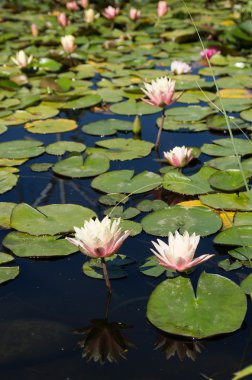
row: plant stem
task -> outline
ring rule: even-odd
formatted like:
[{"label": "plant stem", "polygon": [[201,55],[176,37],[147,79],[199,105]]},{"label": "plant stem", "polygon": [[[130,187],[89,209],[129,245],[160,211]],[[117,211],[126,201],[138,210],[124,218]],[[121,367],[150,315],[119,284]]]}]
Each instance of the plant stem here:
[{"label": "plant stem", "polygon": [[162,130],[164,125],[165,115],[165,108],[162,109],[162,114],[161,121],[157,136],[156,141],[154,149],[155,148],[156,151],[158,148],[158,147],[160,140]]},{"label": "plant stem", "polygon": [[102,264],[102,268],[103,270],[104,276],[106,283],[106,285],[110,294],[112,294],[112,290],[109,278],[107,269],[106,262],[104,258],[101,259]]}]

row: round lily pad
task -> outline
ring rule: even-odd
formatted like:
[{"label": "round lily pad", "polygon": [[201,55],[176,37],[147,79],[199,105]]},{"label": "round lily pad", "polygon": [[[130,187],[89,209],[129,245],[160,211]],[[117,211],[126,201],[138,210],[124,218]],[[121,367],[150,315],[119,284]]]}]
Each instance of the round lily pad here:
[{"label": "round lily pad", "polygon": [[11,215],[13,210],[16,205],[16,203],[10,202],[0,202],[0,226],[6,228],[10,228],[10,221]]},{"label": "round lily pad", "polygon": [[50,144],[46,147],[46,153],[53,155],[62,155],[67,152],[79,152],[77,153],[83,152],[86,148],[86,146],[84,144],[76,142],[68,141],[57,141],[57,142]]},{"label": "round lily pad", "polygon": [[0,173],[0,194],[2,194],[12,189],[17,183],[19,176],[12,173],[6,170],[1,170]]},{"label": "round lily pad", "polygon": [[189,278],[181,277],[166,280],[157,286],[150,296],[147,307],[147,317],[153,325],[162,330],[169,333],[201,339],[221,334],[233,332],[240,328],[245,316],[247,307],[246,297],[240,287],[230,280],[224,277],[217,275],[203,272],[200,277],[195,295],[193,287]]},{"label": "round lily pad", "polygon": [[135,100],[131,99],[130,100],[121,102],[116,104],[114,104],[110,107],[110,111],[117,114],[130,116],[131,115],[142,115],[153,114],[161,111],[161,108],[150,105],[140,101],[141,102],[136,102]]},{"label": "round lily pad", "polygon": [[168,236],[169,232],[173,233],[177,230],[181,230],[181,233],[188,230],[189,234],[195,233],[202,236],[207,236],[216,232],[221,228],[222,224],[221,218],[216,213],[205,207],[197,207],[187,208],[179,206],[174,206],[153,212],[144,217],[141,222],[144,231],[152,235],[159,236]]},{"label": "round lily pad", "polygon": [[15,267],[0,267],[0,284],[1,284],[14,279],[19,275],[19,267],[17,266],[13,266]]},{"label": "round lily pad", "polygon": [[50,163],[35,163],[30,166],[30,170],[34,171],[35,172],[45,172],[49,170],[52,166],[54,164]]},{"label": "round lily pad", "polygon": [[0,158],[15,159],[19,159],[39,156],[40,155],[45,151],[44,147],[42,147],[43,143],[39,141],[33,140],[13,140],[6,142],[0,143]]},{"label": "round lily pad", "polygon": [[235,245],[240,246],[247,246],[252,245],[252,225],[247,225],[249,226],[235,226],[223,231],[216,236],[214,240],[215,244]]},{"label": "round lily pad", "polygon": [[171,108],[166,111],[166,115],[172,118],[177,121],[188,122],[192,122],[199,121],[204,119],[208,116],[215,113],[215,112],[212,108],[208,107],[196,106],[189,106],[187,107],[175,107]]},{"label": "round lily pad", "polygon": [[232,192],[236,190],[239,190],[245,187],[244,180],[240,170],[234,170],[236,169],[232,170],[224,171],[219,171],[215,173],[214,173],[210,176],[209,181],[210,185],[214,188],[220,190]]},{"label": "round lily pad", "polygon": [[87,95],[83,97],[70,101],[66,102],[62,105],[60,106],[59,104],[59,108],[66,109],[81,109],[90,107],[95,105],[101,102],[102,99],[100,95],[96,94],[90,94],[92,95]]},{"label": "round lily pad", "polygon": [[213,208],[217,209],[221,209],[235,211],[252,211],[252,192],[251,190],[248,192],[241,192],[238,194],[234,193],[230,194],[220,193],[204,195],[200,196],[200,199],[202,203]]},{"label": "round lily pad", "polygon": [[99,136],[105,136],[112,135],[117,133],[117,131],[131,131],[133,126],[134,125],[130,122],[124,120],[112,119],[107,119],[105,120],[99,120],[99,121],[87,124],[82,127],[82,131],[86,133],[87,134]]},{"label": "round lily pad", "polygon": [[67,132],[73,130],[77,128],[77,123],[73,120],[60,118],[60,119],[37,120],[33,122],[25,124],[25,127],[29,132],[34,133],[43,134],[54,133]]}]

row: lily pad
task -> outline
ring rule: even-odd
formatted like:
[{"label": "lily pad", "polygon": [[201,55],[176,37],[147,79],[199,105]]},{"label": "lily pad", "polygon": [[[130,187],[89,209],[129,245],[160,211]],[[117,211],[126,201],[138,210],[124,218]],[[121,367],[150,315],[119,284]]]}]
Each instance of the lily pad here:
[{"label": "lily pad", "polygon": [[19,267],[17,266],[13,266],[15,267],[0,267],[0,284],[1,284],[14,279],[19,275]]},{"label": "lily pad", "polygon": [[88,108],[97,104],[101,102],[102,99],[100,95],[96,94],[92,95],[91,93],[91,95],[87,95],[83,97],[67,102],[66,102],[58,107],[64,109],[79,109]]},{"label": "lily pad", "polygon": [[78,251],[78,247],[70,243],[65,239],[61,239],[60,236],[31,236],[31,235],[19,232],[11,232],[4,238],[3,243],[4,246],[12,251],[16,256],[26,258],[46,258],[63,256],[67,256],[73,253]]},{"label": "lily pad", "polygon": [[73,130],[77,128],[77,123],[73,120],[60,118],[60,119],[37,120],[33,122],[25,124],[25,127],[29,132],[34,133],[43,134],[54,133],[67,132]]},{"label": "lily pad", "polygon": [[77,153],[83,152],[86,148],[86,146],[84,144],[76,142],[68,141],[57,141],[57,142],[50,144],[46,147],[46,153],[53,155],[62,155],[66,153],[67,152],[79,152]]},{"label": "lily pad", "polygon": [[206,205],[216,209],[220,209],[236,211],[252,211],[252,190],[248,191],[250,192],[241,192],[238,194],[234,193],[230,194],[219,193],[199,196],[202,203]]},{"label": "lily pad", "polygon": [[242,246],[247,246],[252,245],[252,225],[248,226],[235,226],[223,231],[216,236],[214,240],[215,244],[233,245]]},{"label": "lily pad", "polygon": [[131,115],[144,115],[153,114],[159,112],[161,112],[162,109],[160,107],[156,107],[145,103],[143,102],[136,102],[135,100],[131,99],[130,100],[121,102],[116,104],[114,104],[110,107],[110,111],[117,114],[130,116]]},{"label": "lily pad", "polygon": [[158,328],[166,332],[178,335],[194,337],[194,338],[201,339],[221,334],[233,332],[240,328],[245,316],[247,307],[246,298],[240,287],[230,280],[224,277],[218,275],[202,272],[198,283],[196,296],[189,278],[179,277],[167,280],[158,285],[152,293],[149,299],[147,307],[147,319]]},{"label": "lily pad", "polygon": [[[211,115],[207,120],[207,127],[210,129],[222,131],[228,131],[228,128],[226,120],[224,116],[220,115]],[[244,122],[242,119],[228,116],[230,126],[232,130],[240,130],[245,129],[249,127],[249,124]]]},{"label": "lily pad", "polygon": [[10,225],[10,221],[11,215],[13,210],[16,205],[16,203],[8,202],[0,202],[0,226],[4,228],[11,228]]},{"label": "lily pad", "polygon": [[187,122],[194,122],[199,121],[204,119],[208,116],[215,113],[215,112],[212,108],[208,107],[196,106],[190,106],[186,107],[174,107],[167,110],[165,114],[170,117],[176,121]]},{"label": "lily pad", "polygon": [[144,231],[152,235],[166,237],[170,232],[174,233],[177,229],[182,233],[187,230],[190,234],[195,233],[202,236],[207,236],[216,232],[221,228],[222,224],[221,218],[216,213],[205,207],[195,207],[189,208],[178,206],[174,206],[153,212],[144,217],[141,222]]},{"label": "lily pad", "polygon": [[0,158],[14,159],[18,159],[34,157],[41,155],[45,150],[43,146],[42,148],[43,143],[39,141],[33,140],[13,140],[6,142],[0,143]]},{"label": "lily pad", "polygon": [[[203,153],[214,156],[230,156],[234,155],[234,149],[232,141],[230,138],[226,138],[228,139],[223,139],[213,140],[213,144],[204,144],[201,148],[202,153]],[[234,144],[236,148],[237,154],[243,156],[248,154],[252,154],[252,144],[250,140],[241,139],[237,138],[234,138]]]},{"label": "lily pad", "polygon": [[0,173],[0,194],[2,194],[12,189],[17,183],[19,176],[12,173],[6,170],[1,170]]},{"label": "lily pad", "polygon": [[161,276],[165,272],[166,276],[170,278],[178,276],[177,272],[166,268],[160,264],[156,256],[154,255],[150,257],[149,257],[142,262],[139,268],[140,268],[140,272],[147,276],[154,277],[156,278]]},{"label": "lily pad", "polygon": [[52,166],[54,164],[50,163],[35,163],[30,166],[30,170],[34,171],[35,172],[45,172],[49,170]]},{"label": "lily pad", "polygon": [[92,181],[91,186],[96,189],[106,193],[131,193],[138,194],[146,192],[155,188],[159,186],[162,182],[161,177],[153,172],[145,171],[141,173],[134,176],[134,170],[120,170],[116,171],[112,171],[103,174],[97,177]]},{"label": "lily pad", "polygon": [[93,155],[87,157],[84,162],[82,156],[73,156],[64,160],[57,162],[52,168],[54,172],[60,175],[72,178],[80,178],[91,177],[96,176],[107,171],[110,167],[109,160],[106,156],[95,154],[91,154]]},{"label": "lily pad", "polygon": [[53,204],[40,207],[36,209],[25,203],[19,203],[13,210],[11,218],[11,227],[19,231],[28,233],[32,235],[55,235],[60,233],[64,233],[72,231],[74,226],[80,227],[83,226],[84,221],[90,219],[97,215],[91,210],[76,204]]},{"label": "lily pad", "polygon": [[105,120],[99,120],[99,121],[87,124],[82,127],[82,131],[87,134],[99,136],[105,136],[112,135],[117,133],[117,131],[123,131],[123,132],[132,130],[133,124],[130,122],[124,120],[112,119],[107,119]]},{"label": "lily pad", "polygon": [[0,264],[3,264],[11,262],[14,260],[14,257],[11,255],[4,252],[0,252]]},{"label": "lily pad", "polygon": [[226,171],[219,171],[211,175],[209,179],[209,182],[212,188],[220,190],[232,192],[232,191],[239,190],[245,187],[245,186],[242,174],[241,174],[240,170],[228,170]]}]

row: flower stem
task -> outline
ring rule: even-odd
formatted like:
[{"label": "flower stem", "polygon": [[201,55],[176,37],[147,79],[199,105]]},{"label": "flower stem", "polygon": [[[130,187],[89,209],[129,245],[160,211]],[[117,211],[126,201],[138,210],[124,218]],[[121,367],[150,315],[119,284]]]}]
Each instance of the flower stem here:
[{"label": "flower stem", "polygon": [[165,117],[165,108],[162,109],[162,114],[161,121],[157,136],[155,145],[154,147],[156,151],[158,148],[159,143],[160,141],[161,133],[163,129]]},{"label": "flower stem", "polygon": [[107,269],[106,262],[104,258],[101,259],[102,267],[103,271],[105,280],[106,281],[106,285],[110,294],[112,294],[112,290],[109,278]]}]

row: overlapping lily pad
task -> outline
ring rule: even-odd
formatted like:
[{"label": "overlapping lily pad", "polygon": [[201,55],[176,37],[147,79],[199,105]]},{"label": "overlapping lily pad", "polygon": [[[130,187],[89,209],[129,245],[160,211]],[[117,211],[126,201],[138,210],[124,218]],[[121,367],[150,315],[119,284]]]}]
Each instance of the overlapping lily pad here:
[{"label": "overlapping lily pad", "polygon": [[32,133],[45,134],[52,133],[67,132],[73,130],[77,128],[77,123],[73,120],[60,118],[60,119],[37,120],[33,122],[25,124],[25,128],[30,132]]},{"label": "overlapping lily pad", "polygon": [[241,192],[238,194],[234,193],[230,194],[221,193],[205,195],[200,196],[200,199],[202,203],[207,205],[216,209],[220,209],[238,211],[252,211],[252,192],[251,190],[247,192]]},{"label": "overlapping lily pad", "polygon": [[133,125],[131,122],[123,120],[113,119],[108,119],[104,120],[100,120],[92,123],[87,124],[82,127],[82,131],[86,133],[87,134],[99,136],[112,135],[117,133],[117,131],[127,132],[132,130]]}]

